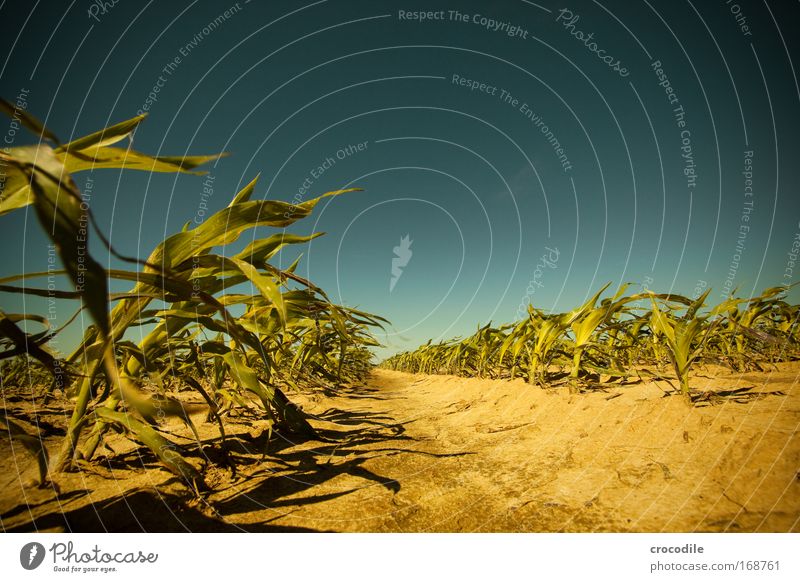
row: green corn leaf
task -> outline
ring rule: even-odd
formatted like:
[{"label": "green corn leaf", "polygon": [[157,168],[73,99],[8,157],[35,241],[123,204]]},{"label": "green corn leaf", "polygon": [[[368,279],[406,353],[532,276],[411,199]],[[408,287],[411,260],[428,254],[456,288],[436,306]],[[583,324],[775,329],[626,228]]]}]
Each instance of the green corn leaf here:
[{"label": "green corn leaf", "polygon": [[55,143],[60,143],[56,135],[46,128],[40,120],[25,110],[16,107],[4,99],[0,98],[0,111],[4,113],[11,118],[19,118],[21,124],[38,137],[50,140]]},{"label": "green corn leaf", "polygon": [[56,152],[72,152],[85,150],[91,147],[101,147],[110,145],[118,142],[130,136],[136,128],[147,116],[146,113],[108,127],[63,145],[57,148]]},{"label": "green corn leaf", "polygon": [[241,203],[249,201],[251,197],[254,192],[255,188],[260,177],[260,173],[256,175],[254,179],[238,192],[234,197],[228,207],[234,206]]},{"label": "green corn leaf", "polygon": [[55,245],[66,271],[78,290],[90,314],[104,333],[109,331],[107,304],[107,284],[104,270],[91,256],[88,251],[89,216],[82,206],[81,197],[76,185],[50,147],[43,145],[35,148],[18,148],[10,163],[27,176],[32,194],[33,203],[41,225]]},{"label": "green corn leaf", "polygon": [[258,270],[249,263],[236,258],[231,258],[230,260],[255,286],[264,297],[271,301],[278,313],[280,318],[281,324],[284,325],[287,317],[286,312],[286,308],[280,290],[271,277],[265,276],[258,272]]},{"label": "green corn leaf", "polygon": [[195,488],[202,483],[202,478],[195,467],[183,459],[182,455],[178,451],[178,447],[150,426],[132,417],[129,413],[114,411],[104,407],[95,409],[95,414],[101,419],[107,422],[113,423],[121,427],[153,451],[165,466],[171,471],[182,478],[191,486]]},{"label": "green corn leaf", "polygon": [[295,235],[288,233],[281,233],[273,235],[263,239],[256,240],[251,243],[243,250],[235,257],[255,265],[258,265],[269,260],[286,245],[299,244],[306,243],[324,234],[323,231],[306,236]]},{"label": "green corn leaf", "polygon": [[256,373],[237,352],[230,350],[222,358],[228,366],[232,378],[243,388],[258,396],[264,406],[265,410],[269,412],[271,404],[274,398],[274,392],[268,387],[265,388],[260,381]]},{"label": "green corn leaf", "polygon": [[[5,180],[0,181],[0,215],[6,214],[12,211],[30,205],[33,200],[33,194],[30,185],[30,171],[26,172],[26,168],[33,169],[39,150],[39,146],[25,146],[23,147],[9,148],[6,153],[0,152],[0,160],[3,160],[4,170],[6,174]],[[59,174],[61,169],[55,168]]]},{"label": "green corn leaf", "polygon": [[194,168],[206,163],[221,158],[224,154],[200,156],[170,157],[154,157],[129,149],[109,147],[90,147],[80,151],[80,155],[68,151],[64,156],[64,165],[68,172],[102,169],[122,169],[143,171],[159,173],[185,173],[199,175],[206,173],[202,171],[194,171]]}]

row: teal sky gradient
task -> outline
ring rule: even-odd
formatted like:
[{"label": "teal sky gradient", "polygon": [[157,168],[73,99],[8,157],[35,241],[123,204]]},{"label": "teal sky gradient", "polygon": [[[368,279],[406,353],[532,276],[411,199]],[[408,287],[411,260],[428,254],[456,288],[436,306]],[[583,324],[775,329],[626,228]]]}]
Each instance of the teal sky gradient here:
[{"label": "teal sky gradient", "polygon": [[[437,339],[472,333],[480,323],[513,321],[526,302],[548,310],[572,308],[608,281],[691,295],[704,286],[714,287],[710,299],[719,300],[727,285],[748,296],[767,287],[798,282],[800,267],[790,270],[789,255],[800,233],[799,153],[800,101],[796,71],[800,6],[793,2],[742,2],[739,22],[725,2],[469,2],[128,2],[123,0],[103,13],[90,2],[6,2],[1,9],[0,93],[11,102],[24,89],[26,106],[65,141],[136,115],[156,87],[148,118],[134,136],[137,150],[165,155],[232,153],[209,167],[213,180],[212,210],[223,208],[237,190],[261,172],[257,196],[291,201],[350,186],[365,190],[324,201],[312,217],[289,228],[297,233],[327,232],[311,244],[282,253],[277,259],[285,267],[302,251],[300,271],[340,301],[391,319],[381,355]],[[145,257],[160,240],[197,216],[205,178],[98,170],[91,174],[91,207],[119,252]],[[31,211],[0,216],[4,275],[47,269],[47,241]],[[390,293],[393,249],[406,234],[413,240],[411,258]],[[3,295],[3,310],[48,312],[47,301]],[[400,18],[400,11],[444,11],[444,19],[421,22]],[[629,74],[622,76],[597,57],[594,47],[619,60]],[[59,348],[66,352],[80,335],[80,319],[60,339]],[[752,196],[745,195],[745,152],[752,152]],[[485,27],[477,14],[501,23],[497,32]],[[117,266],[94,239],[94,255]],[[56,320],[64,321],[72,309],[59,303]],[[236,250],[269,228],[245,234]],[[14,146],[30,142],[21,131],[10,138]],[[555,250],[558,260],[544,265],[540,257]],[[467,22],[449,17],[452,9],[467,15]],[[461,78],[477,82],[475,91],[458,83]],[[79,187],[86,188],[88,174],[77,174]],[[3,119],[0,130],[8,138],[11,125]],[[664,78],[678,100],[670,104]],[[558,16],[566,7],[578,20]],[[683,107],[683,128],[674,108]],[[502,31],[517,26],[515,37]]]}]

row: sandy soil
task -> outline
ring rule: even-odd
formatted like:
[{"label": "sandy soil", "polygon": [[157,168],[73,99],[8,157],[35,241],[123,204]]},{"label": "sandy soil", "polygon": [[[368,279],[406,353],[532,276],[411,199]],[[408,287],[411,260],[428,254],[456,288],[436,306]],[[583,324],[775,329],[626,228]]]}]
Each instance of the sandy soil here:
[{"label": "sandy soil", "polygon": [[[800,531],[800,363],[787,363],[770,372],[741,375],[709,368],[696,375],[693,385],[717,394],[707,406],[688,407],[680,397],[665,397],[666,382],[613,386],[589,394],[571,395],[564,389],[547,391],[524,383],[408,374],[377,369],[366,386],[344,389],[334,396],[296,395],[325,441],[292,442],[267,433],[261,420],[241,417],[228,423],[229,445],[241,469],[235,477],[222,465],[214,423],[200,425],[205,454],[188,438],[183,441],[193,463],[204,468],[212,491],[204,501],[192,500],[185,487],[145,450],[121,435],[114,435],[96,462],[57,479],[62,493],[20,486],[36,474],[30,456],[0,437],[0,523],[5,531],[57,530],[76,531],[364,531],[373,532],[472,531],[778,531]],[[64,425],[64,412],[54,406],[37,412],[39,420],[58,433]],[[32,419],[24,401],[9,399],[5,403],[16,420]]]}]

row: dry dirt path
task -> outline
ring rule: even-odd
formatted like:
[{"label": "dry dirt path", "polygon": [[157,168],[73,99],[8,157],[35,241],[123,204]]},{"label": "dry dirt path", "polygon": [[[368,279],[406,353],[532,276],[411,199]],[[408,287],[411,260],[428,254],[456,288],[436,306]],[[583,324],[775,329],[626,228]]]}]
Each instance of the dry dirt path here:
[{"label": "dry dirt path", "polygon": [[663,398],[666,385],[640,385],[576,397],[563,392],[549,393],[523,383],[437,376],[417,376],[381,370],[374,374],[367,390],[339,404],[349,422],[357,422],[353,446],[342,446],[333,462],[371,473],[345,472],[317,486],[316,495],[340,496],[325,503],[296,507],[279,522],[321,529],[376,531],[681,531],[797,530],[800,516],[800,443],[796,437],[800,422],[797,366],[791,365],[771,374],[696,379],[718,389],[752,385],[756,393],[782,392],[743,402],[728,401],[714,406],[690,408],[678,397]]},{"label": "dry dirt path", "polygon": [[[212,468],[207,476],[214,489],[208,504],[186,503],[181,485],[153,461],[131,470],[130,455],[146,454],[123,438],[112,445],[117,453],[91,472],[69,476],[62,483],[62,498],[35,492],[22,501],[7,487],[0,504],[3,527],[9,529],[135,530],[367,531],[371,532],[478,531],[800,531],[800,391],[797,384],[800,365],[793,363],[767,374],[699,376],[694,383],[720,390],[749,386],[757,398],[724,399],[714,406],[690,408],[678,397],[663,397],[667,385],[641,384],[584,395],[547,391],[518,382],[412,375],[377,369],[365,386],[342,391],[336,395],[298,398],[326,440],[296,443],[268,437],[259,424],[244,419],[230,427],[231,442],[243,469],[233,481],[226,470]],[[211,439],[214,425],[207,425],[200,432]]]}]

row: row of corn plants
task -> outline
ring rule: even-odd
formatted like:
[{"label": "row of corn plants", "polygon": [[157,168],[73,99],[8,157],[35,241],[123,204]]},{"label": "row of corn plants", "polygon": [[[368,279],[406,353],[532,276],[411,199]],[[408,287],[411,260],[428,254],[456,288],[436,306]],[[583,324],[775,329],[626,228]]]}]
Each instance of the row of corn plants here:
[{"label": "row of corn plants", "polygon": [[[220,156],[150,156],[132,149],[132,135],[145,116],[139,116],[65,144],[33,117],[23,112],[23,123],[40,139],[36,145],[10,148],[0,154],[7,178],[0,185],[0,216],[31,206],[61,259],[62,270],[0,277],[0,292],[79,301],[80,305],[70,322],[85,309],[92,319],[75,351],[63,358],[47,347],[62,329],[49,329],[47,317],[0,312],[0,353],[4,384],[28,384],[34,379],[66,392],[74,403],[63,443],[51,459],[40,435],[29,434],[2,409],[0,425],[38,458],[43,484],[56,472],[73,469],[78,461],[90,461],[110,428],[123,432],[150,448],[164,465],[197,490],[203,485],[200,473],[162,427],[168,417],[179,417],[198,435],[189,415],[197,410],[166,394],[171,390],[194,390],[201,396],[210,421],[217,423],[224,448],[224,417],[243,408],[256,412],[282,430],[313,436],[314,432],[301,410],[286,395],[294,389],[333,386],[362,379],[372,366],[370,347],[377,344],[369,330],[386,322],[382,318],[332,303],[324,291],[296,273],[297,261],[282,270],[269,262],[284,246],[305,244],[323,233],[304,236],[289,234],[283,229],[308,216],[322,199],[343,194],[349,190],[332,191],[299,204],[253,199],[257,178],[232,197],[229,205],[198,224],[190,224],[159,243],[145,260],[120,255],[102,233],[72,176],[78,172],[111,169],[200,174],[196,169]],[[92,230],[93,241],[130,268],[106,268],[89,251],[87,230]],[[225,251],[245,232],[256,227],[275,227],[275,234],[254,240],[239,252]],[[74,284],[67,290],[35,285],[37,278],[62,274]],[[128,292],[109,293],[109,280],[128,283]],[[134,343],[130,331],[139,328],[149,330]]]},{"label": "row of corn plants", "polygon": [[697,362],[728,365],[733,370],[763,369],[764,364],[797,359],[800,342],[800,306],[786,302],[787,287],[770,288],[758,296],[746,299],[731,297],[713,306],[706,305],[710,289],[696,299],[674,294],[641,293],[626,295],[628,285],[622,285],[613,296],[601,299],[609,283],[579,307],[566,313],[548,313],[529,305],[527,316],[518,322],[497,327],[486,325],[470,336],[437,343],[428,342],[415,350],[396,354],[381,363],[383,368],[414,373],[441,374],[494,378],[525,378],[531,383],[548,386],[561,381],[576,392],[594,384],[601,374],[620,380],[645,375],[665,377],[668,370],[678,385],[678,391],[691,400],[690,369]]}]

